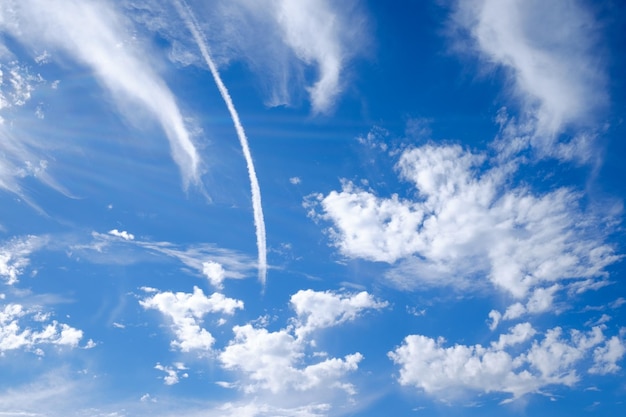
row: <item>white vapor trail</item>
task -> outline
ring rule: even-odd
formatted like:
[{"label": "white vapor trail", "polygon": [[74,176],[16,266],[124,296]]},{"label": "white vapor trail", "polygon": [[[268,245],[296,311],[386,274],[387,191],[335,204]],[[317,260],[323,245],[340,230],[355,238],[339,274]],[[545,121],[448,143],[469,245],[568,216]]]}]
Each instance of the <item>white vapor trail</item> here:
[{"label": "white vapor trail", "polygon": [[202,54],[216,83],[221,95],[227,106],[236,130],[246,162],[250,181],[252,198],[253,211],[256,234],[258,253],[258,270],[260,282],[264,285],[266,280],[267,266],[266,232],[262,208],[260,188],[254,166],[246,135],[229,93],[221,78],[217,68],[209,52],[208,44],[204,36],[200,30],[199,25],[192,11],[184,0],[175,0],[174,4],[178,12],[190,31]]}]

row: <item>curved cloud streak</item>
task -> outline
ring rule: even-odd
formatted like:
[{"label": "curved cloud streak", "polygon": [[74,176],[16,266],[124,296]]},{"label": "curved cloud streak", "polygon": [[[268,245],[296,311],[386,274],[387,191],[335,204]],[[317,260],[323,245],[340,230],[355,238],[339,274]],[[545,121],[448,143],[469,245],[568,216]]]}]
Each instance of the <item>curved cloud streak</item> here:
[{"label": "curved cloud streak", "polygon": [[572,123],[585,123],[599,108],[607,103],[604,74],[595,48],[596,26],[590,13],[583,8],[580,1],[552,2],[542,2],[538,0],[473,0],[456,2],[453,18],[454,29],[460,29],[462,33],[469,33],[474,51],[485,61],[507,69],[513,83],[515,93],[537,120],[540,133],[559,133],[565,125]]},{"label": "curved cloud streak", "polygon": [[35,50],[45,47],[53,51],[59,51],[90,68],[99,83],[109,90],[118,106],[122,109],[138,105],[149,113],[159,122],[169,141],[173,158],[180,169],[185,187],[199,181],[200,158],[188,132],[173,94],[163,81],[150,67],[140,50],[130,47],[120,34],[127,33],[121,18],[111,6],[104,2],[71,0],[60,2],[38,0],[4,1],[0,9],[3,15],[12,17],[8,19],[0,19],[0,29],[7,32],[20,42]]},{"label": "curved cloud streak", "polygon": [[256,232],[258,255],[259,279],[265,285],[267,270],[267,260],[266,237],[264,218],[262,208],[260,188],[254,166],[246,135],[229,93],[221,78],[218,70],[210,54],[207,42],[200,30],[197,22],[193,13],[186,3],[182,1],[175,1],[175,5],[177,10],[192,34],[207,64],[230,114],[238,136],[247,165],[251,188],[254,221]]}]

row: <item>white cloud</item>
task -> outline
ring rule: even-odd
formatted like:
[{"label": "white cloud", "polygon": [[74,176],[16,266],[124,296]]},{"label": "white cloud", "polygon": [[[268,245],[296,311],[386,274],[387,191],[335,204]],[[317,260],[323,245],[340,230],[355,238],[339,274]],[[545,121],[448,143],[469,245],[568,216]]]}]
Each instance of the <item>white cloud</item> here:
[{"label": "white cloud", "polygon": [[[180,371],[183,371],[189,369],[182,363],[178,362],[171,366],[164,366],[159,363],[156,364],[154,368],[161,371],[165,372],[167,375],[163,377],[164,383],[167,385],[172,385],[176,384],[180,382],[180,378],[188,378],[188,373],[184,372],[179,375]],[[144,400],[142,396],[142,401],[147,401],[150,397],[148,394],[148,397]]]},{"label": "white cloud", "polygon": [[491,310],[487,316],[491,319],[491,323],[489,323],[489,327],[492,331],[496,329],[502,318],[502,314],[499,311],[495,310]]},{"label": "white cloud", "polygon": [[597,52],[598,28],[591,13],[581,1],[556,2],[545,2],[538,0],[472,0],[456,2],[452,18],[456,40],[462,42],[468,33],[472,40],[472,48],[485,62],[506,68],[513,85],[515,94],[538,121],[539,134],[560,133],[564,126],[571,123],[584,125],[592,119],[596,111],[607,103],[604,72]]},{"label": "white cloud", "polygon": [[[359,352],[346,355],[342,358],[333,358],[323,351],[308,352],[317,345],[311,337],[313,331],[338,325],[356,319],[365,309],[380,309],[386,307],[388,303],[376,301],[369,293],[347,294],[302,290],[291,296],[290,303],[296,314],[292,319],[290,325],[277,331],[271,331],[248,324],[234,327],[235,337],[220,354],[219,358],[226,369],[240,371],[244,377],[238,385],[246,392],[268,391],[273,394],[310,391],[317,392],[325,399],[334,391],[344,391],[351,396],[356,392],[352,384],[343,381],[347,374],[356,370],[363,357]],[[266,319],[259,323],[267,326]]]},{"label": "white cloud", "polygon": [[225,297],[222,293],[214,293],[207,297],[200,288],[194,287],[193,293],[174,292],[159,292],[138,302],[146,309],[156,309],[169,318],[172,322],[172,329],[177,338],[170,343],[175,347],[184,352],[195,351],[210,351],[215,340],[213,336],[205,329],[200,326],[203,317],[209,313],[221,313],[231,315],[238,309],[243,309],[243,301]]},{"label": "white cloud", "polygon": [[38,250],[47,243],[47,237],[35,236],[27,236],[22,238],[15,238],[7,242],[0,243],[0,276],[6,280],[7,284],[12,285],[18,282],[18,277],[23,273],[24,269],[29,263],[29,258],[30,254]]},{"label": "white cloud", "polygon": [[297,315],[295,334],[298,338],[303,337],[314,330],[335,326],[348,321],[355,320],[365,309],[375,309],[379,310],[388,306],[387,302],[376,301],[372,295],[364,291],[357,294],[347,294],[349,295],[338,294],[328,291],[323,292],[310,290],[299,291],[291,297],[290,302]]},{"label": "white cloud", "polygon": [[605,344],[596,348],[593,353],[594,360],[594,364],[589,373],[600,374],[616,373],[622,368],[616,364],[623,358],[626,353],[626,346],[623,340],[621,340],[616,336],[614,336],[605,342]]},{"label": "white cloud", "polygon": [[298,177],[291,177],[290,179],[289,177],[289,182],[293,185],[297,185],[301,183],[301,179]]},{"label": "white cloud", "polygon": [[248,376],[249,380],[243,387],[246,392],[254,392],[260,389],[268,390],[274,393],[282,392],[292,389],[299,391],[330,387],[346,389],[349,393],[353,390],[351,385],[341,384],[336,382],[348,372],[356,370],[363,356],[359,353],[351,354],[342,359],[338,358],[330,358],[308,366],[298,367],[304,356],[304,345],[286,330],[270,332],[265,329],[258,329],[248,325],[234,327],[235,338],[223,351],[220,355],[220,359],[226,369],[239,370]]},{"label": "white cloud", "polygon": [[100,1],[79,1],[71,0],[58,4],[41,0],[3,1],[0,11],[4,14],[10,12],[12,19],[0,22],[1,28],[12,35],[16,41],[31,49],[46,48],[54,58],[68,56],[89,67],[97,79],[113,96],[122,113],[130,109],[137,110],[137,106],[153,116],[160,124],[169,140],[173,158],[181,170],[184,184],[199,182],[200,158],[193,143],[173,94],[153,69],[147,56],[137,47],[138,43],[131,44],[127,41],[132,33],[121,13],[108,3]]},{"label": "white cloud", "polygon": [[331,2],[327,1],[316,1],[308,0],[296,2],[287,0],[277,2],[276,18],[282,30],[284,40],[293,50],[300,59],[307,63],[316,62],[319,74],[319,80],[308,89],[314,112],[327,112],[332,106],[337,96],[341,90],[340,77],[344,64],[344,57],[348,55],[348,45],[343,45],[341,31],[346,29]]},{"label": "white cloud", "polygon": [[[12,350],[21,349],[33,351],[41,355],[43,352],[40,347],[43,345],[55,345],[73,348],[77,347],[83,336],[83,332],[66,324],[58,322],[54,320],[46,324],[41,322],[42,312],[36,311],[32,311],[19,304],[13,303],[5,304],[3,310],[0,310],[0,353]],[[43,327],[39,330],[34,329],[27,324],[31,321]]]},{"label": "white cloud", "polygon": [[[567,339],[559,327],[546,331],[542,340],[535,339],[536,330],[528,323],[521,323],[510,329],[509,333],[500,335],[497,342],[492,342],[490,348],[479,345],[455,345],[451,347],[444,347],[444,338],[434,339],[421,335],[411,335],[406,337],[402,345],[389,353],[389,357],[400,367],[399,381],[402,385],[413,386],[437,398],[450,399],[465,391],[509,393],[513,396],[506,401],[519,398],[527,394],[543,392],[547,387],[557,385],[573,386],[580,378],[577,370],[584,365],[585,359],[593,353],[594,365],[588,372],[597,372],[601,369],[613,372],[620,368],[615,364],[624,354],[624,343],[616,337],[607,340],[599,326],[585,333],[573,330]],[[530,348],[519,350],[530,342]],[[522,352],[515,356],[513,352]]]},{"label": "white cloud", "polygon": [[205,262],[213,262],[221,265],[224,272],[224,279],[241,279],[250,276],[250,271],[257,267],[257,263],[248,257],[238,252],[232,250],[220,248],[210,244],[205,244],[186,247],[180,247],[168,242],[154,242],[144,241],[137,242],[139,246],[150,251],[173,258],[178,260],[187,266],[196,270],[205,275]]},{"label": "white cloud", "polygon": [[134,240],[135,236],[132,234],[126,231],[118,231],[117,229],[113,229],[108,232],[108,234],[114,236],[119,237],[125,240]]},{"label": "white cloud", "polygon": [[530,323],[526,322],[524,323],[520,323],[510,329],[510,333],[505,334],[501,334],[497,342],[492,342],[492,347],[497,350],[501,350],[508,346],[512,346],[526,341],[535,335],[536,333],[535,329],[531,325]]},{"label": "white cloud", "polygon": [[[198,1],[187,1],[197,17],[201,29],[205,32],[216,62],[220,66],[232,60],[245,60],[255,75],[259,77],[261,87],[265,90],[266,104],[271,106],[292,105],[307,90],[313,113],[327,113],[331,111],[346,82],[345,76],[349,62],[355,57],[366,52],[364,47],[368,42],[366,17],[356,1],[333,2],[326,0],[306,0],[295,2],[291,0],[217,0],[208,5]],[[183,65],[197,63],[188,35],[181,32],[177,24],[169,19],[170,7],[166,2],[142,6],[143,13],[135,13],[134,17],[152,30],[158,30],[172,40],[171,60]],[[316,71],[311,80],[304,74],[311,68]]]},{"label": "white cloud", "polygon": [[409,148],[403,152],[396,167],[402,178],[413,184],[418,195],[411,199],[402,199],[396,195],[384,198],[344,181],[342,190],[315,196],[316,204],[311,215],[332,222],[329,233],[333,243],[344,256],[388,263],[395,266],[386,276],[403,287],[414,288],[420,285],[449,285],[460,288],[479,285],[481,277],[487,277],[491,283],[519,299],[531,297],[526,307],[534,312],[547,311],[558,288],[557,283],[567,280],[569,286],[580,285],[588,289],[606,278],[605,267],[619,259],[612,247],[604,243],[606,232],[599,224],[611,224],[611,215],[600,219],[596,213],[584,211],[580,205],[581,195],[572,189],[560,188],[541,194],[533,194],[527,186],[512,187],[511,178],[518,167],[514,164],[496,164],[489,167],[485,155],[470,152],[454,145],[425,145],[418,148]]},{"label": "white cloud", "polygon": [[[86,244],[75,244],[70,246],[73,253],[79,254],[84,258],[91,259],[95,262],[130,263],[130,264],[142,261],[169,261],[173,259],[196,271],[199,275],[206,276],[205,263],[213,263],[221,265],[224,273],[223,279],[242,279],[250,276],[250,271],[254,270],[257,266],[256,262],[247,256],[236,251],[217,247],[212,244],[201,244],[186,246],[182,246],[167,242],[159,242],[130,239],[117,239],[108,233],[92,232],[93,242]],[[218,272],[212,271],[209,265],[210,272]]]},{"label": "white cloud", "polygon": [[203,262],[202,267],[203,265],[203,272],[213,286],[217,288],[221,288],[225,276],[225,272],[223,266],[217,262],[210,261],[206,262]]}]

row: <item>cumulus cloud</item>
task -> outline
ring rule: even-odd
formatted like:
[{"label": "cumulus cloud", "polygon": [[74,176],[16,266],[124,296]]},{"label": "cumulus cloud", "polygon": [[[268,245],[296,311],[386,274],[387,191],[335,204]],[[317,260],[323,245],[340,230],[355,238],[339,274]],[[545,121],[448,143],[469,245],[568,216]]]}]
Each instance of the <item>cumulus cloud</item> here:
[{"label": "cumulus cloud", "polygon": [[[586,332],[572,330],[567,338],[560,327],[546,331],[542,339],[534,338],[537,332],[529,323],[520,323],[489,346],[475,345],[456,345],[446,348],[444,338],[435,339],[421,335],[411,335],[406,337],[402,345],[389,353],[389,357],[400,367],[399,381],[402,385],[413,386],[437,398],[448,399],[466,391],[507,393],[512,396],[505,401],[516,399],[530,393],[538,393],[550,386],[562,385],[571,387],[581,378],[576,370],[592,357],[592,366],[587,372],[594,373],[616,372],[619,368],[617,362],[624,356],[624,342],[616,336],[607,339],[599,325]],[[525,345],[525,350],[519,351]]]},{"label": "cumulus cloud", "polygon": [[505,320],[511,320],[516,319],[526,314],[537,314],[549,311],[553,304],[554,295],[561,287],[557,284],[547,288],[540,287],[535,289],[530,296],[526,304],[524,304],[517,302],[509,306],[501,317]]},{"label": "cumulus cloud", "polygon": [[343,387],[335,381],[348,372],[357,369],[358,365],[362,358],[360,353],[351,354],[342,359],[338,358],[330,358],[318,363],[298,368],[297,364],[303,358],[303,345],[285,329],[274,332],[269,332],[265,329],[258,329],[248,325],[234,327],[235,338],[224,350],[220,355],[220,359],[226,369],[236,369],[245,373],[251,381],[243,387],[245,391],[252,392],[263,389],[276,393],[292,389],[301,391],[314,388],[325,387],[330,384],[337,388]]},{"label": "cumulus cloud", "polygon": [[107,233],[113,236],[119,237],[125,240],[134,240],[135,236],[132,234],[126,231],[118,231],[119,230],[115,229],[112,230]]},{"label": "cumulus cloud", "polygon": [[456,145],[429,145],[408,149],[402,153],[396,166],[401,178],[415,186],[416,197],[410,199],[397,196],[381,197],[344,180],[342,190],[313,196],[313,216],[330,222],[329,235],[334,245],[347,257],[388,263],[395,266],[386,276],[393,281],[401,280],[400,287],[414,288],[420,285],[449,285],[460,288],[479,285],[482,278],[518,299],[529,299],[514,316],[518,317],[527,310],[536,313],[548,310],[557,291],[570,285],[580,285],[587,290],[606,278],[605,268],[619,259],[612,247],[604,242],[608,232],[598,225],[611,223],[611,217],[602,218],[581,208],[581,195],[575,190],[561,187],[541,194],[534,193],[526,186],[513,186],[511,179],[516,170],[515,164],[489,164],[486,155],[468,151]]},{"label": "cumulus cloud", "polygon": [[138,105],[159,122],[169,140],[173,158],[180,168],[185,184],[199,181],[200,158],[172,93],[150,64],[146,54],[135,44],[127,42],[132,32],[119,10],[108,3],[99,1],[67,1],[60,4],[37,0],[3,2],[0,11],[13,18],[0,21],[0,28],[13,36],[15,40],[30,49],[44,48],[54,55],[67,56],[90,68],[98,81],[111,93],[122,113]]},{"label": "cumulus cloud", "polygon": [[226,297],[220,293],[214,293],[207,297],[200,288],[194,287],[193,293],[174,292],[159,292],[138,302],[146,309],[156,309],[171,320],[171,326],[176,338],[171,342],[172,346],[184,352],[195,351],[210,351],[215,340],[211,333],[201,327],[202,319],[207,313],[220,313],[231,315],[238,309],[243,309],[243,301]]},{"label": "cumulus cloud", "polygon": [[[359,352],[349,354],[341,358],[329,358],[319,352],[313,352],[307,355],[307,349],[315,345],[312,335],[313,330],[331,327],[355,319],[364,309],[380,309],[386,307],[387,303],[376,301],[369,293],[345,294],[304,290],[291,296],[291,304],[296,314],[290,326],[273,332],[263,328],[257,328],[249,324],[233,327],[235,337],[220,354],[220,360],[225,368],[242,372],[245,377],[240,385],[247,393],[263,390],[276,394],[291,391],[299,392],[313,390],[339,389],[353,395],[356,389],[349,383],[342,381],[347,374],[356,370],[363,357]],[[326,358],[320,361],[320,357]]]},{"label": "cumulus cloud", "polygon": [[[37,354],[42,355],[44,354],[40,347],[44,345],[52,345],[63,346],[73,348],[77,347],[83,336],[82,330],[77,329],[55,320],[48,322],[49,315],[27,308],[20,304],[12,303],[7,303],[0,312],[0,353],[12,350],[22,349],[33,351]],[[43,329],[37,330],[28,325],[29,320],[40,326],[44,325]]]},{"label": "cumulus cloud", "polygon": [[217,288],[221,288],[225,275],[224,269],[222,265],[216,262],[210,261],[202,263],[203,268],[203,272],[213,286]]},{"label": "cumulus cloud", "polygon": [[600,58],[597,54],[598,27],[590,11],[585,8],[582,1],[554,2],[544,2],[537,0],[473,0],[455,2],[452,17],[454,38],[466,52],[467,37],[471,38],[470,47],[487,63],[505,68],[513,85],[513,92],[522,103],[523,107],[537,119],[539,133],[551,135],[560,132],[567,124],[585,124],[590,122],[598,109],[607,104],[606,79]]}]

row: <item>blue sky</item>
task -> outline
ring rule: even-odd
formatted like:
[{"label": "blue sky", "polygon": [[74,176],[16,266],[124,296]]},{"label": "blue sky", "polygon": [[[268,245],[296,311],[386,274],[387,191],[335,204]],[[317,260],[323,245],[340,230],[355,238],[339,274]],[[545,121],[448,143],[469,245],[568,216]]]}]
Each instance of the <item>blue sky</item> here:
[{"label": "blue sky", "polygon": [[625,406],[624,359],[626,348],[623,217],[625,134],[624,35],[626,8],[619,2],[508,0],[432,1],[218,0],[210,1],[2,0],[0,8],[0,415],[5,416],[425,416],[615,415]]}]

